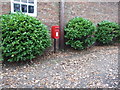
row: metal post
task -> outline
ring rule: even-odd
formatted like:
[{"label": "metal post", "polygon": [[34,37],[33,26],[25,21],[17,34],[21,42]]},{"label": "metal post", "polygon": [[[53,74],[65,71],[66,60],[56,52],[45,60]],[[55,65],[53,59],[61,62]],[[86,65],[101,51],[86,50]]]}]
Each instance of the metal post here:
[{"label": "metal post", "polygon": [[56,39],[54,39],[54,53],[56,53]]},{"label": "metal post", "polygon": [[64,50],[64,42],[65,44],[64,39],[64,0],[61,0],[60,5],[60,35],[59,44],[59,48],[60,50]]}]

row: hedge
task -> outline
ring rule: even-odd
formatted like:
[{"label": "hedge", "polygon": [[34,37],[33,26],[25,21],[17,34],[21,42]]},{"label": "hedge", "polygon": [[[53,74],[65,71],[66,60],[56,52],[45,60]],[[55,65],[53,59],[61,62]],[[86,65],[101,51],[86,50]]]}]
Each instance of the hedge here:
[{"label": "hedge", "polygon": [[103,21],[97,24],[97,34],[96,32],[97,42],[100,44],[111,44],[115,42],[113,41],[117,41],[115,40],[120,38],[118,38],[120,35],[120,29],[119,24],[118,24],[114,22],[107,21]]},{"label": "hedge", "polygon": [[69,45],[75,49],[81,50],[86,48],[89,47],[95,43],[96,39],[94,36],[96,31],[96,27],[95,26],[90,20],[80,17],[76,17],[72,19],[71,19],[66,26],[64,30],[65,30],[66,45]]},{"label": "hedge", "polygon": [[41,55],[46,48],[51,46],[51,41],[49,33],[49,31],[45,25],[40,22],[40,21],[33,17],[20,13],[15,13],[17,14],[2,15],[0,19],[2,23],[0,25],[2,29],[2,53],[3,59],[11,62],[16,61],[21,61],[30,60],[36,57],[36,55]]}]

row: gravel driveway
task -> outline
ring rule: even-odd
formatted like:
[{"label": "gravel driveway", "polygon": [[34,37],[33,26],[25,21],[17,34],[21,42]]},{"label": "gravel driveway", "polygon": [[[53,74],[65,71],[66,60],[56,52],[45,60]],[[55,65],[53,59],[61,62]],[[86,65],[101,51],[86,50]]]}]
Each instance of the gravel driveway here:
[{"label": "gravel driveway", "polygon": [[8,88],[97,88],[116,88],[118,85],[118,49],[120,49],[116,46],[96,46],[87,50],[81,51],[72,50],[68,50],[64,52],[50,53],[40,57],[28,63],[17,63],[5,64],[4,63],[3,68],[2,77],[3,75],[2,83],[0,87],[6,88],[10,87]]}]

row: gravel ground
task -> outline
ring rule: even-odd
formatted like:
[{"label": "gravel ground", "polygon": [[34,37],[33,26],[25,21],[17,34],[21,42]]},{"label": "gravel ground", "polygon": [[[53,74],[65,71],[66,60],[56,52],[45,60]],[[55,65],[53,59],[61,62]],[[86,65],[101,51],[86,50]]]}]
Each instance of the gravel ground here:
[{"label": "gravel ground", "polygon": [[19,63],[13,63],[3,64],[3,68],[2,72],[0,72],[2,76],[3,76],[1,85],[0,87],[7,88],[116,88],[118,85],[118,49],[120,49],[116,46],[96,46],[87,50],[81,51],[72,50],[68,50],[64,52],[50,53],[40,57],[38,57],[30,62],[26,63],[21,62]]}]

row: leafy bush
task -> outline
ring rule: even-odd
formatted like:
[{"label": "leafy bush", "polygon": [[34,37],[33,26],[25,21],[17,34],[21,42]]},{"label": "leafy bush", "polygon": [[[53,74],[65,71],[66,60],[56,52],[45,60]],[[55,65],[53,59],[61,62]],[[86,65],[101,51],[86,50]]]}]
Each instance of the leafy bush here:
[{"label": "leafy bush", "polygon": [[76,17],[72,19],[68,22],[68,23],[65,28],[65,38],[67,39],[66,44],[69,45],[75,49],[81,50],[86,48],[89,47],[94,44],[96,39],[95,38],[94,36],[95,34],[96,29],[94,24],[90,21],[86,19],[80,17]]},{"label": "leafy bush", "polygon": [[116,40],[119,44],[120,42],[120,25],[119,23],[119,28],[117,32],[117,35]]},{"label": "leafy bush", "polygon": [[103,21],[99,23],[98,23],[97,27],[97,31],[96,35],[97,39],[97,42],[101,44],[111,44],[113,40],[117,39],[115,38],[118,37],[118,33],[120,32],[119,25],[117,23],[108,21]]},{"label": "leafy bush", "polygon": [[0,20],[2,21],[1,25],[2,31],[2,47],[3,45],[2,55],[5,61],[6,60],[11,62],[14,61],[30,60],[34,58],[35,58],[36,55],[41,55],[45,49],[51,45],[51,41],[50,37],[49,32],[47,29],[47,27],[35,18],[21,13],[15,13],[17,14],[2,15]]}]

